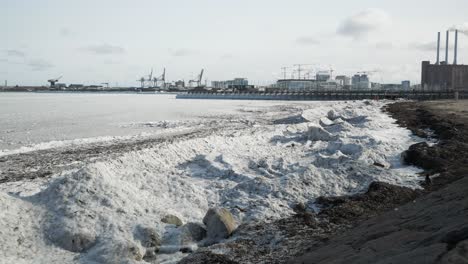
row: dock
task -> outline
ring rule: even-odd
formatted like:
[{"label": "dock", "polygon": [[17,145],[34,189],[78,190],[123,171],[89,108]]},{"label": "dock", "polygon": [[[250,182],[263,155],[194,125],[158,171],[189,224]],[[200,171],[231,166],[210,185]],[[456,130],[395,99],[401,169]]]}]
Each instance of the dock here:
[{"label": "dock", "polygon": [[[431,100],[453,99],[457,94],[453,91],[393,91],[371,90],[363,90],[337,91],[306,91],[300,92],[282,91],[274,92],[222,92],[200,91],[190,91],[186,93],[180,93],[175,97],[178,99],[209,99],[242,100],[278,100],[301,101],[313,101],[324,100],[328,101],[339,100],[357,100],[370,99],[374,100],[389,99]],[[458,98],[461,99],[468,98],[468,90],[458,92]]]}]

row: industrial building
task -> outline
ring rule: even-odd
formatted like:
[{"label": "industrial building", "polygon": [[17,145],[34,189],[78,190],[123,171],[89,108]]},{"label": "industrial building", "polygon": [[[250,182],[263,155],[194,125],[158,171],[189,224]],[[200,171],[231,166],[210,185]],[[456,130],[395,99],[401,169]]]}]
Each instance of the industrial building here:
[{"label": "industrial building", "polygon": [[335,77],[335,81],[342,86],[350,86],[351,84],[351,78],[347,76],[343,75],[339,75]]},{"label": "industrial building", "polygon": [[248,79],[244,78],[234,78],[233,80],[219,81],[212,81],[211,84],[212,87],[218,89],[233,89],[240,90],[252,88],[249,84]]},{"label": "industrial building", "polygon": [[280,79],[282,80],[278,80],[276,84],[276,88],[278,88],[282,90],[299,91],[309,91],[317,88],[317,81],[312,79]]},{"label": "industrial building", "polygon": [[458,45],[458,31],[455,31],[454,57],[453,64],[449,64],[449,40],[450,32],[446,31],[446,38],[445,61],[440,61],[440,32],[438,33],[437,44],[437,56],[435,64],[431,64],[430,61],[422,61],[421,80],[422,89],[426,90],[443,91],[468,91],[468,65],[459,65],[457,61]]}]

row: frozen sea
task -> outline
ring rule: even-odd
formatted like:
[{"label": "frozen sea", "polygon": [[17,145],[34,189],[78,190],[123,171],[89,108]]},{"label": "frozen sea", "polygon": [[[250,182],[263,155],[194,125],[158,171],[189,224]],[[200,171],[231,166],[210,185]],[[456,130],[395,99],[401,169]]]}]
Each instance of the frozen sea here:
[{"label": "frozen sea", "polygon": [[154,132],[153,126],[136,126],[131,124],[138,123],[142,124],[165,120],[183,120],[194,119],[209,115],[226,114],[233,113],[246,106],[268,106],[278,104],[278,102],[197,100],[176,100],[174,94],[136,94],[80,93],[0,93],[0,150],[13,149],[45,142],[109,136],[127,136]]},{"label": "frozen sea", "polygon": [[252,221],[267,222],[293,214],[292,206],[300,202],[315,211],[315,199],[320,196],[348,195],[365,191],[371,182],[380,181],[419,189],[419,169],[401,163],[400,156],[409,146],[421,140],[413,136],[409,130],[397,126],[394,120],[381,110],[387,101],[325,101],[303,102],[203,100],[176,100],[174,95],[147,94],[4,93],[0,94],[0,263],[117,263],[143,263],[141,257],[150,250],[144,238],[153,233],[161,238],[161,248],[171,249],[159,252],[152,263],[175,263],[186,255],[179,248],[202,246],[203,242],[186,240],[182,229],[162,222],[161,218],[169,214],[176,215],[185,223],[200,223],[209,208],[222,207],[229,210],[238,224]]}]

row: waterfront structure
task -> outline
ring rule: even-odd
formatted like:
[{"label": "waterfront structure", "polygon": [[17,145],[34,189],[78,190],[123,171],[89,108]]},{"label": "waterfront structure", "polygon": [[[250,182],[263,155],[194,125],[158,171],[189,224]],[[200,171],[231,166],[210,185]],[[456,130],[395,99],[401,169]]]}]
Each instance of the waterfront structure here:
[{"label": "waterfront structure", "polygon": [[79,90],[84,88],[84,85],[82,84],[70,84],[68,87],[69,90]]},{"label": "waterfront structure", "polygon": [[318,72],[316,75],[316,81],[319,82],[326,82],[330,80],[331,76],[329,72],[328,72],[322,71],[324,72]]},{"label": "waterfront structure", "polygon": [[409,90],[411,86],[411,84],[409,80],[405,80],[401,82],[401,88],[405,90]]},{"label": "waterfront structure", "polygon": [[181,80],[179,80],[174,83],[175,88],[180,89],[184,89],[185,87],[185,81]]},{"label": "waterfront structure", "polygon": [[218,89],[234,89],[241,90],[250,88],[249,84],[248,79],[244,78],[234,78],[233,80],[219,81],[212,81],[211,84],[212,87]]},{"label": "waterfront structure", "polygon": [[276,84],[276,88],[283,90],[296,91],[309,91],[317,88],[317,81],[312,79],[280,79],[282,80],[278,80]]},{"label": "waterfront structure", "polygon": [[430,61],[423,61],[421,71],[421,81],[422,89],[426,90],[445,91],[468,91],[468,65],[459,65],[457,61],[458,45],[458,31],[455,31],[454,59],[452,64],[448,63],[449,33],[447,30],[446,39],[445,61],[440,61],[439,54],[440,56],[440,32],[438,33],[437,48],[437,56],[435,64],[431,64]]}]

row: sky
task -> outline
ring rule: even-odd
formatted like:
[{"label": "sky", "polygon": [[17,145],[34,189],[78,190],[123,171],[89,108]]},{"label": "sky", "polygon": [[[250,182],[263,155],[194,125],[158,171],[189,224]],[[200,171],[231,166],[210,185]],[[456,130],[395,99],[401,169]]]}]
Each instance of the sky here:
[{"label": "sky", "polygon": [[[204,79],[211,81],[245,77],[255,84],[266,84],[284,76],[281,67],[286,67],[287,77],[296,76],[294,64],[307,64],[302,67],[313,74],[319,71],[333,71],[333,75],[351,75],[361,71],[369,71],[373,82],[395,83],[410,79],[413,84],[420,82],[420,65],[423,60],[435,61],[437,32],[442,31],[441,43],[445,46],[445,30],[457,28],[466,34],[460,33],[458,63],[468,64],[468,0],[356,0],[352,1],[334,0],[321,1],[309,0],[164,0],[0,0],[0,80],[7,80],[9,85],[47,85],[47,79],[63,76],[60,82],[80,84],[97,84],[109,82],[111,86],[139,86],[138,79],[154,70],[154,75],[160,75],[165,66],[168,81],[194,79],[201,69],[205,69]],[[450,34],[449,63],[453,62],[453,47],[454,33]],[[444,61],[444,49],[440,56]]]}]

